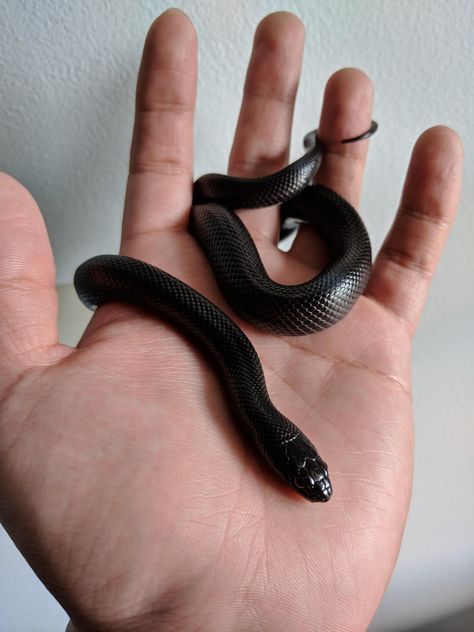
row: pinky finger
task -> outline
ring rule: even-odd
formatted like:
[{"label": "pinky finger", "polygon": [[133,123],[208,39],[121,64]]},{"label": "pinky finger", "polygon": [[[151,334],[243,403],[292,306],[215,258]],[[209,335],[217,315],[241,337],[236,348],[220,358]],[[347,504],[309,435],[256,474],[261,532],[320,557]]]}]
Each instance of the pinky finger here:
[{"label": "pinky finger", "polygon": [[366,293],[397,315],[405,323],[409,333],[413,334],[425,302],[432,276],[438,262],[458,205],[462,174],[463,153],[462,144],[456,133],[447,127],[437,126],[426,131],[419,137],[413,151],[397,216],[375,262],[373,273]]}]

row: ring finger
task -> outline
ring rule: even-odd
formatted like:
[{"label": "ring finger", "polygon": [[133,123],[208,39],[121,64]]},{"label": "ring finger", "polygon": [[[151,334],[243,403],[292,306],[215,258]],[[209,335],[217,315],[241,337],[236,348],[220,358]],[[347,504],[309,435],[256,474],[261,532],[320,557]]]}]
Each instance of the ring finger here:
[{"label": "ring finger", "polygon": [[[316,182],[335,191],[357,208],[359,202],[365,165],[368,149],[368,140],[343,145],[341,140],[358,136],[370,128],[371,120],[373,92],[370,80],[361,70],[346,68],[335,73],[328,80],[325,91],[318,135],[325,149],[322,165],[316,175]],[[313,267],[318,267],[323,263],[324,253],[321,248],[315,246],[315,237],[312,229],[302,225],[291,249],[291,254],[299,260]]]}]

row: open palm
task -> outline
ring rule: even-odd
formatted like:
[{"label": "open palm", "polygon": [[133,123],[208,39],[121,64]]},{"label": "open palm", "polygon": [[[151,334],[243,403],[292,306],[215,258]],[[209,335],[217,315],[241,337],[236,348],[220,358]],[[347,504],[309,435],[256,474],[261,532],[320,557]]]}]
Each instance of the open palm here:
[{"label": "open palm", "polygon": [[[2,407],[0,411],[0,519],[33,568],[70,614],[76,631],[181,630],[364,631],[377,607],[394,566],[407,512],[411,487],[412,431],[410,381],[410,343],[429,282],[456,208],[463,152],[455,132],[439,126],[424,133],[415,147],[397,219],[377,259],[367,293],[344,320],[324,333],[298,338],[282,338],[259,332],[232,315],[248,334],[259,352],[273,403],[314,441],[329,466],[335,494],[327,505],[311,505],[283,485],[248,449],[234,422],[217,375],[204,357],[173,327],[125,305],[108,305],[97,311],[76,350],[57,344],[54,266],[41,215],[28,193],[6,174],[0,177],[0,303],[3,315],[0,330]],[[163,14],[152,26],[146,43],[137,92],[137,112],[120,252],[151,262],[187,282],[229,312],[202,253],[186,229],[192,193],[192,135],[196,74],[195,33],[187,17],[174,9]],[[304,32],[296,16],[282,12],[267,17],[258,28],[229,170],[238,175],[263,175],[286,164]],[[368,142],[347,146],[336,141],[364,132],[371,118],[371,85],[361,71],[343,70],[328,81],[319,129],[328,151],[317,179],[357,205]],[[276,209],[242,212],[270,274],[279,281],[293,283],[308,278],[323,261],[313,235],[303,229],[289,254],[276,249],[278,225]]]}]

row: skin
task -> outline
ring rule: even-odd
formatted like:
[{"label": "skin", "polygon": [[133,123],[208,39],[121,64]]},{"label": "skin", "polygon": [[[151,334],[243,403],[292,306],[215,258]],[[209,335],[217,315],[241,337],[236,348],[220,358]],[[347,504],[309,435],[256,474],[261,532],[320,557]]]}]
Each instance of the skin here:
[{"label": "skin", "polygon": [[[436,126],[422,134],[414,147],[397,216],[376,261],[368,290],[345,319],[327,331],[301,338],[281,338],[262,333],[236,319],[258,349],[274,403],[312,439],[329,465],[334,492],[329,504],[311,504],[284,486],[258,462],[236,428],[216,375],[201,354],[174,328],[124,305],[107,305],[96,312],[77,349],[58,344],[54,263],[41,213],[29,193],[8,175],[0,175],[0,390],[0,519],[28,562],[73,619],[68,630],[101,632],[152,631],[365,631],[394,569],[408,509],[412,477],[412,402],[410,380],[411,343],[433,273],[457,207],[462,167],[462,145],[454,131]],[[196,85],[196,35],[190,20],[178,10],[168,10],[154,22],[147,37],[138,84],[136,117],[120,253],[144,259],[183,279],[233,315],[220,296],[206,260],[186,228],[191,201],[193,120]],[[274,171],[286,163],[303,43],[303,25],[294,15],[281,12],[266,17],[257,28],[229,169],[232,174],[255,176]],[[316,179],[358,205],[368,141],[342,146],[335,141],[364,132],[371,119],[372,86],[361,70],[343,69],[328,79],[319,127],[328,152]],[[282,282],[297,282],[309,277],[323,260],[313,234],[302,231],[289,255],[276,250],[277,218],[274,208],[243,213],[271,276]]]}]

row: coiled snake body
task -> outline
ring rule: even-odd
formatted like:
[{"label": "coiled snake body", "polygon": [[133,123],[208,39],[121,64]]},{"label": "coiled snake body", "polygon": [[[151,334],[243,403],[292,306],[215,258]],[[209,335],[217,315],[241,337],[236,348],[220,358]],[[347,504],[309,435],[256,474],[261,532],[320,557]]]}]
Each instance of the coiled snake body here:
[{"label": "coiled snake body", "polygon": [[[195,181],[190,229],[206,254],[223,294],[230,305],[248,322],[277,334],[292,335],[310,334],[334,324],[346,314],[365,288],[371,271],[371,250],[369,238],[361,219],[349,203],[330,189],[311,183],[324,155],[316,131],[304,138],[307,151],[303,157],[279,172],[263,178],[247,179],[209,174]],[[77,293],[84,304],[91,308],[110,302],[128,302],[164,317],[181,327],[217,361],[221,369],[221,376],[237,417],[266,461],[290,487],[310,501],[328,501],[332,493],[327,466],[309,439],[289,420],[273,406],[268,394],[261,364],[254,348],[245,334],[224,312],[191,287],[166,272],[139,260],[117,255],[100,255],[85,262],[76,271],[74,281]],[[331,262],[310,281],[292,286],[278,284],[268,277],[252,239],[242,222],[232,209],[264,207],[281,203],[282,217],[297,218],[313,225],[325,239],[331,254]],[[366,138],[375,132],[377,125],[373,122],[369,132],[343,142],[353,142]]]}]

